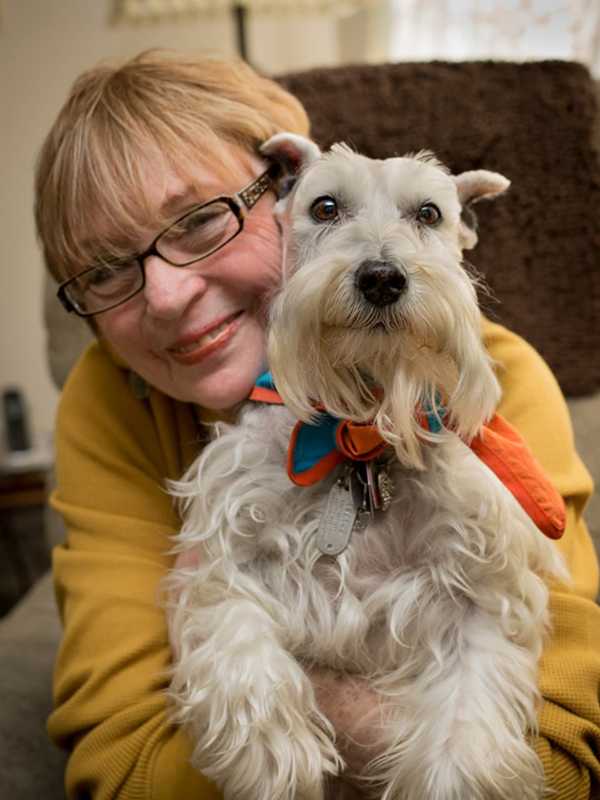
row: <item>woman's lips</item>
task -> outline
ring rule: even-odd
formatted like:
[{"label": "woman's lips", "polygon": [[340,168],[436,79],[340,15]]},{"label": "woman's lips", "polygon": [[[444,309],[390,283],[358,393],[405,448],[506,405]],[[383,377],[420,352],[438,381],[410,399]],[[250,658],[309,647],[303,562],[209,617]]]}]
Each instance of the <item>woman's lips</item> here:
[{"label": "woman's lips", "polygon": [[227,344],[237,331],[241,325],[244,312],[242,311],[227,318],[208,331],[199,335],[196,339],[192,339],[177,347],[168,348],[169,356],[175,361],[183,365],[191,365],[203,360]]}]

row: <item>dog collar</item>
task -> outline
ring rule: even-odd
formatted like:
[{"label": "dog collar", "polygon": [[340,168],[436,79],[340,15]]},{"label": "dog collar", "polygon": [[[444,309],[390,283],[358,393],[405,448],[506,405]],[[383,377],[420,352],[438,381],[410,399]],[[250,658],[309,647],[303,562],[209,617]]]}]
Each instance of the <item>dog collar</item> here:
[{"label": "dog collar", "polygon": [[[290,479],[298,486],[310,486],[324,478],[337,466],[346,461],[368,462],[379,457],[387,446],[376,427],[370,424],[360,424],[337,418],[322,409],[318,409],[320,414],[311,423],[297,422],[293,429],[287,454],[287,469]],[[258,379],[249,399],[253,401],[275,404],[283,404],[270,373],[265,371]]]},{"label": "dog collar", "polygon": [[[566,526],[566,515],[564,501],[517,430],[500,415],[496,414],[469,444],[471,449],[508,489],[540,530],[551,539],[561,538]],[[292,432],[287,457],[287,469],[290,479],[299,486],[309,486],[324,478],[337,466],[346,461],[370,461],[379,457],[388,445],[374,425],[355,423],[337,418],[321,409],[318,416],[312,423],[297,422]],[[283,405],[270,372],[264,372],[259,378],[249,397],[250,401]],[[419,415],[420,424],[427,430],[436,433],[442,429],[443,410],[439,408]]]}]

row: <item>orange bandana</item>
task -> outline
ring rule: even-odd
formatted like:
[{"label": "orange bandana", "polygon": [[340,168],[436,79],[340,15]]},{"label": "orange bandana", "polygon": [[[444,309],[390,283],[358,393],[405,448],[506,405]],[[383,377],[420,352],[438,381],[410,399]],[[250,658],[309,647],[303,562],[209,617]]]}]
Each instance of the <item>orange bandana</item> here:
[{"label": "orange bandana", "polygon": [[[566,526],[566,515],[564,501],[517,430],[497,413],[470,443],[470,447],[478,457],[498,478],[512,494],[539,529],[547,536],[553,539],[561,538]],[[336,466],[345,461],[369,461],[378,457],[388,445],[374,425],[353,423],[347,420],[339,420],[326,413],[321,415],[314,425],[298,421],[293,430],[288,451],[287,469],[291,480],[299,486],[312,485],[330,473]],[[269,377],[262,376],[248,399],[273,404],[283,404]],[[425,429],[437,430],[439,423],[438,415],[422,414],[421,423]]]}]

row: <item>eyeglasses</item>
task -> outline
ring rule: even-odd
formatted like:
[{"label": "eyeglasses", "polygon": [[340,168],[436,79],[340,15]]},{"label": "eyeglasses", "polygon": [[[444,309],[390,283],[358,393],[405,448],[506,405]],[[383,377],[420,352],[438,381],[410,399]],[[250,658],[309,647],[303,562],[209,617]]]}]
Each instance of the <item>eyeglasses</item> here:
[{"label": "eyeglasses", "polygon": [[146,279],[144,265],[145,259],[152,255],[157,255],[172,266],[185,267],[208,257],[230,242],[243,230],[245,216],[268,190],[273,187],[280,172],[278,165],[273,164],[252,182],[233,196],[221,196],[194,207],[161,232],[144,252],[122,260],[108,261],[86,269],[59,285],[57,296],[67,310],[85,318],[107,311],[127,301],[144,288]]}]

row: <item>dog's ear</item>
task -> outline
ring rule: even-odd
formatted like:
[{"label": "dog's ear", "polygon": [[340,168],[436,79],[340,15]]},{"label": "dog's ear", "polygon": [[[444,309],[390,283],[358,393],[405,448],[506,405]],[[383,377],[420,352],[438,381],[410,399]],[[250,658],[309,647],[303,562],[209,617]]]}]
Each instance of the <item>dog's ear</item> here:
[{"label": "dog's ear", "polygon": [[477,232],[477,218],[471,206],[481,200],[493,199],[507,190],[511,182],[501,174],[485,170],[475,170],[462,173],[454,177],[459,199],[462,207],[459,235],[461,247],[465,249],[472,249],[478,241]]},{"label": "dog's ear", "polygon": [[292,133],[285,132],[276,134],[266,141],[260,148],[260,152],[269,159],[279,164],[282,169],[282,174],[279,180],[279,189],[278,194],[280,198],[285,196],[290,190],[293,185],[298,174],[307,166],[321,156],[321,150],[311,139]]}]

